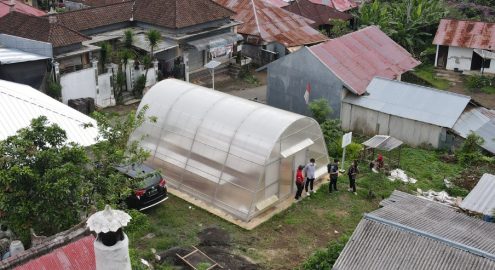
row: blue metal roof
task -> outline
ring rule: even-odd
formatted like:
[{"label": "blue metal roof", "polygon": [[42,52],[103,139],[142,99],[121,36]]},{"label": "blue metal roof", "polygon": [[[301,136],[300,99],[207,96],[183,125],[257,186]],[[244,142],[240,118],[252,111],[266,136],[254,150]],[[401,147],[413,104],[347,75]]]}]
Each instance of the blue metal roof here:
[{"label": "blue metal roof", "polygon": [[375,77],[368,86],[366,90],[367,94],[361,96],[349,95],[344,98],[344,102],[392,115],[440,126],[445,127],[452,128],[466,107],[471,98],[467,96],[408,83]]}]

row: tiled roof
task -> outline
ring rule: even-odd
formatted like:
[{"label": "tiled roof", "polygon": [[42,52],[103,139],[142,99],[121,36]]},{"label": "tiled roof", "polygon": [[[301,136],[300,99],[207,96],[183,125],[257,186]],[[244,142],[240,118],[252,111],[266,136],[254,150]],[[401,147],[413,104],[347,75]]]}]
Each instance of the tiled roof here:
[{"label": "tiled roof", "polygon": [[97,7],[115,4],[124,2],[129,1],[133,1],[131,0],[71,0],[71,2],[75,2],[83,4],[90,7]]},{"label": "tiled roof", "polygon": [[294,13],[312,20],[318,25],[329,24],[331,20],[349,20],[353,17],[351,15],[337,10],[329,6],[314,3],[309,0],[294,0],[290,5],[283,7],[284,9]]},{"label": "tiled roof", "polygon": [[461,269],[495,269],[495,224],[482,221],[457,212],[454,208],[435,202],[400,192],[399,196],[395,195],[393,200],[388,200],[384,207],[366,215],[359,224],[335,263],[332,269],[340,270],[381,269],[436,269],[440,270]]},{"label": "tiled roof", "polygon": [[[44,11],[35,8],[26,4],[21,1],[16,0],[15,3],[14,9],[18,12],[34,16],[42,16],[46,14]],[[6,15],[10,12],[10,0],[0,0],[0,18]]]},{"label": "tiled roof", "polygon": [[308,19],[278,7],[262,0],[215,0],[219,3],[237,12],[233,18],[244,23],[238,27],[237,32],[246,35],[257,36],[266,42],[277,42],[287,47],[293,47],[318,43],[327,40],[327,37],[311,27],[314,22]]},{"label": "tiled roof", "polygon": [[370,26],[335,39],[330,40],[324,43],[309,47],[310,51],[339,78],[340,78],[348,89],[359,95],[365,93],[367,86],[375,76],[391,79],[395,79],[403,73],[417,66],[421,63],[413,58],[411,54],[391,39],[376,26]]},{"label": "tiled roof", "polygon": [[12,12],[0,19],[0,33],[12,35],[34,40],[52,43],[53,47],[60,47],[80,43],[83,41],[88,40],[89,38],[65,26],[58,22],[50,23],[48,17],[37,17],[24,14],[17,12]]},{"label": "tiled roof", "polygon": [[489,50],[495,50],[495,23],[491,23],[475,21],[465,21],[450,19],[442,19],[439,25],[434,39],[432,44],[469,48],[473,48]]},{"label": "tiled roof", "polygon": [[181,28],[221,19],[228,18],[234,15],[234,12],[216,3],[212,0],[141,0],[136,2],[134,19],[143,22],[158,26],[170,28]]},{"label": "tiled roof", "polygon": [[99,7],[76,10],[57,14],[57,19],[65,25],[70,25],[74,30],[81,31],[124,22],[129,22],[132,16],[132,2],[123,2],[115,4]]},{"label": "tiled roof", "polygon": [[109,25],[126,22],[130,22],[131,18],[135,21],[139,21],[158,26],[176,29],[186,27],[230,17],[235,13],[211,0],[141,0],[135,2],[134,11],[134,16],[132,13],[134,2],[130,1],[122,2],[104,6],[100,6],[63,13],[57,15],[60,20],[66,25],[71,25],[75,30],[82,31]]}]

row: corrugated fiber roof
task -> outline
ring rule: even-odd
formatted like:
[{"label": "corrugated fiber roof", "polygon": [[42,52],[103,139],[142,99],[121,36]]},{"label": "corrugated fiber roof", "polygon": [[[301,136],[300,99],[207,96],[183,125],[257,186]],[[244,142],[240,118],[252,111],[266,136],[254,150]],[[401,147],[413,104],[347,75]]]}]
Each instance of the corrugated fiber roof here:
[{"label": "corrugated fiber roof", "polygon": [[471,98],[467,96],[408,83],[375,77],[371,82],[366,89],[367,94],[362,96],[348,95],[344,98],[344,102],[388,114],[449,128],[453,127],[457,120],[465,109]]},{"label": "corrugated fiber roof", "polygon": [[371,80],[376,76],[392,79],[396,79],[403,73],[417,66],[421,63],[413,58],[411,54],[391,39],[376,26],[370,26],[365,28],[308,48],[315,56],[337,76],[341,79],[345,86],[355,93],[359,95],[363,94]]},{"label": "corrugated fiber roof", "polygon": [[45,59],[49,59],[49,57],[44,56],[36,54],[25,52],[17,49],[9,48],[1,48],[0,46],[0,64],[8,64],[24,62],[36,61]]},{"label": "corrugated fiber roof", "polygon": [[478,21],[467,21],[451,19],[442,19],[439,24],[433,43],[433,44],[469,48],[475,48],[489,50],[495,50],[495,23],[482,22]]},{"label": "corrugated fiber roof", "polygon": [[[0,140],[4,140],[9,136],[15,135],[19,129],[29,126],[32,119],[43,115],[46,116],[50,123],[56,124],[66,131],[68,141],[77,143],[83,146],[88,146],[94,144],[97,134],[96,121],[91,118],[29,86],[6,81],[0,79]],[[92,123],[93,127],[84,128],[82,125]]]},{"label": "corrugated fiber roof", "polygon": [[431,269],[440,270],[463,269],[495,269],[495,224],[482,221],[458,212],[451,207],[404,193],[400,193],[396,200],[389,200],[384,207],[366,215],[359,224],[334,265],[333,270],[348,270],[375,269],[379,270],[396,269]]},{"label": "corrugated fiber roof", "polygon": [[494,216],[495,206],[495,175],[485,173],[474,188],[463,201],[460,207],[467,210],[478,213],[481,213],[485,215]]},{"label": "corrugated fiber roof", "polygon": [[375,135],[375,136],[364,142],[362,144],[370,148],[373,148],[386,151],[390,151],[398,147],[403,144],[403,142],[393,137],[386,135]]},{"label": "corrugated fiber roof", "polygon": [[472,132],[480,136],[485,140],[482,146],[486,150],[495,153],[495,141],[492,139],[495,138],[495,110],[489,110],[485,108],[480,107],[476,107],[464,111],[455,124],[452,129],[460,135],[461,137],[465,138]]}]

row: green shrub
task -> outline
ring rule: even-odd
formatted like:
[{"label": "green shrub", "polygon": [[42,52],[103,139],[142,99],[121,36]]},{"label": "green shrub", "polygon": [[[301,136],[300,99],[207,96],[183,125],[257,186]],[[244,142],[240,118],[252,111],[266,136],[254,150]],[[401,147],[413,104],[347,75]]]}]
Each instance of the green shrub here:
[{"label": "green shrub", "polygon": [[349,240],[350,236],[345,234],[335,241],[331,242],[326,249],[317,251],[302,265],[301,270],[323,270],[332,269],[333,265],[339,256],[344,247],[348,240]]},{"label": "green shrub", "polygon": [[140,75],[142,76],[139,76],[135,83],[133,90],[133,94],[137,97],[141,97],[143,95],[143,91],[145,87],[146,83],[146,79],[145,75]]},{"label": "green shrub", "polygon": [[484,143],[484,139],[472,132],[467,136],[467,137],[461,146],[456,153],[457,158],[461,164],[468,165],[479,163],[483,158],[481,151],[479,146]]},{"label": "green shrub", "polygon": [[482,88],[491,86],[492,84],[492,78],[486,77],[488,76],[478,75],[471,75],[466,77],[465,82],[465,83],[469,90],[474,91],[480,91]]},{"label": "green shrub", "polygon": [[131,220],[127,227],[125,227],[125,231],[131,241],[140,236],[151,229],[151,225],[149,221],[149,219],[147,215],[137,210],[133,209],[128,209],[126,212],[130,215],[132,219]]},{"label": "green shrub", "polygon": [[331,114],[332,110],[328,103],[328,101],[324,98],[319,98],[309,103],[308,107],[309,109],[312,113],[313,118],[320,124],[321,124],[326,121]]},{"label": "green shrub", "polygon": [[46,94],[55,99],[59,100],[61,97],[62,87],[60,83],[50,79],[47,84],[47,89]]},{"label": "green shrub", "polygon": [[481,88],[481,92],[488,94],[495,94],[495,86],[486,86]]}]

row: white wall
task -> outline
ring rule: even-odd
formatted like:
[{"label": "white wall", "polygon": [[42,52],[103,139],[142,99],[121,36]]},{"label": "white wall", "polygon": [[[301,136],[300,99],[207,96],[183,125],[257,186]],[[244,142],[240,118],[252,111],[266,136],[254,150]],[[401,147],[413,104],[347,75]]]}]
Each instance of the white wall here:
[{"label": "white wall", "polygon": [[473,49],[467,48],[454,47],[450,46],[448,50],[448,55],[446,69],[450,70],[454,70],[454,68],[458,68],[460,70],[470,70],[471,68],[471,63],[473,51]]},{"label": "white wall", "polygon": [[495,74],[495,59],[491,59],[490,63],[490,67],[489,68],[485,68],[484,71],[484,72],[488,73],[492,73]]},{"label": "white wall", "polygon": [[413,120],[387,114],[342,102],[341,113],[341,125],[344,130],[351,131],[370,136],[379,134],[392,136],[412,146],[418,146],[422,144],[429,144],[436,148],[440,146],[442,135],[445,135],[445,129],[441,127]]},{"label": "white wall", "polygon": [[96,99],[97,88],[96,81],[95,68],[89,68],[82,70],[61,75],[60,81],[62,88],[62,102],[67,104],[69,99],[73,99],[90,97]]},{"label": "white wall", "polygon": [[113,93],[113,89],[111,83],[112,75],[111,73],[107,73],[98,76],[98,91],[96,101],[95,101],[97,106],[102,108],[110,106],[114,106],[116,103]]}]

